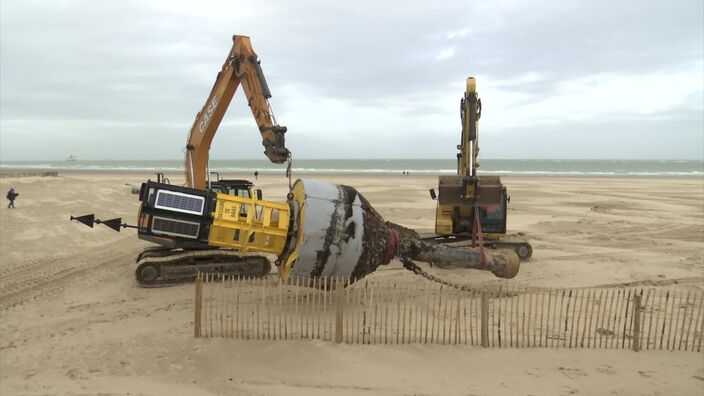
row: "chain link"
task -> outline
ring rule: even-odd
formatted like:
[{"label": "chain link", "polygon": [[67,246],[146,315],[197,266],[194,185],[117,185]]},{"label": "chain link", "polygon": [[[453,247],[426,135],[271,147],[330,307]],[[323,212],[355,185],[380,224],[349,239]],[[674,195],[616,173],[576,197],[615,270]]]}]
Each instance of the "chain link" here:
[{"label": "chain link", "polygon": [[290,154],[288,157],[288,162],[286,172],[286,176],[288,177],[289,187],[289,193],[292,194],[292,157]]},{"label": "chain link", "polygon": [[404,267],[415,274],[419,275],[431,281],[439,283],[459,290],[466,291],[478,291],[482,289],[473,286],[467,285],[463,285],[459,283],[450,282],[437,277],[427,272],[420,267],[414,262],[411,259],[404,257],[399,258],[402,262]]}]

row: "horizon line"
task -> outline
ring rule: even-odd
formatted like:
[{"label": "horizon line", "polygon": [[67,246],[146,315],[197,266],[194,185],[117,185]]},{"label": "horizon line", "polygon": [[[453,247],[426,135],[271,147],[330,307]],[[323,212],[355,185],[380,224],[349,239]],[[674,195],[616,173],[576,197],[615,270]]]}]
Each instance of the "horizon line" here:
[{"label": "horizon line", "polygon": [[[493,158],[482,158],[479,162],[484,160],[517,161],[695,161],[704,162],[704,158],[600,158],[500,158]],[[379,160],[385,160],[389,161],[400,160],[407,160],[432,161],[441,160],[454,161],[454,158],[294,158],[294,160],[348,161]],[[145,158],[141,159],[133,158],[86,158],[72,157],[77,161],[183,161],[183,158],[163,158],[153,159]],[[61,162],[68,161],[67,158],[59,159],[12,159],[10,160],[0,159],[0,163],[8,162],[55,161]],[[229,158],[210,158],[210,161],[269,161],[265,158],[239,158],[235,159]]]}]

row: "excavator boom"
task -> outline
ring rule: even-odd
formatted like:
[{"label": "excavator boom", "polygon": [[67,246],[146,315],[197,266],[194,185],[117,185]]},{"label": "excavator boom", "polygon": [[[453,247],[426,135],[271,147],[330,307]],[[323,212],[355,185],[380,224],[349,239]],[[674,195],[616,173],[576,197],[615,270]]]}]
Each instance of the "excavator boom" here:
[{"label": "excavator boom", "polygon": [[208,99],[197,116],[188,136],[185,164],[186,174],[186,186],[202,190],[206,189],[210,146],[225,113],[237,89],[241,84],[263,140],[266,155],[273,163],[284,163],[290,156],[290,152],[285,146],[285,137],[286,127],[277,125],[268,100],[271,95],[259,62],[257,55],[252,48],[250,38],[246,36],[234,35],[232,47],[217,77]]}]

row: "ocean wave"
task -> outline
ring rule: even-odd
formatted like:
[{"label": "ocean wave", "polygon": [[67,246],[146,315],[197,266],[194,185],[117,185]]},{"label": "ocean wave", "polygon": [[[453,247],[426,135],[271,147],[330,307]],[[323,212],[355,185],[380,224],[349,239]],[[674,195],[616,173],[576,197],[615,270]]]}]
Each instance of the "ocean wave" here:
[{"label": "ocean wave", "polygon": [[[653,177],[704,177],[704,164],[699,161],[628,161],[541,160],[486,160],[478,173],[486,175],[524,176],[556,176]],[[294,174],[306,175],[319,174],[354,174],[365,175],[402,174],[406,172],[412,175],[456,175],[455,161],[440,160],[298,160],[293,167]],[[132,172],[184,172],[183,162],[179,160],[121,161],[84,161],[68,163],[61,161],[21,161],[0,163],[0,170],[11,170],[28,169],[57,171]],[[264,160],[229,161],[225,160],[212,160],[210,171],[222,173],[231,173],[252,174],[256,171],[262,174],[284,173],[286,166],[276,166]]]}]

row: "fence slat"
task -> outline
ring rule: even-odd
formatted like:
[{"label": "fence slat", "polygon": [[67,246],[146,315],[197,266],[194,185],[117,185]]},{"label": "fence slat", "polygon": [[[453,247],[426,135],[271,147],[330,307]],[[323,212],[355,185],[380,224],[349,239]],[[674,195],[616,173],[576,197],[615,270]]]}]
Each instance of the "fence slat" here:
[{"label": "fence slat", "polygon": [[[549,339],[551,343],[552,339],[550,333],[553,329],[551,324],[551,305],[553,305],[553,290],[547,290],[548,297],[547,312],[545,326],[545,347],[549,347]],[[553,306],[552,310],[554,310]],[[554,313],[552,316],[554,317]]]},{"label": "fence slat", "polygon": [[497,345],[500,349],[502,347],[503,337],[505,337],[505,331],[502,326],[505,326],[502,316],[505,311],[504,304],[505,306],[505,285],[501,285],[498,292],[495,305],[497,308],[496,316],[497,326]]},{"label": "fence slat", "polygon": [[456,300],[456,307],[455,326],[454,343],[455,345],[461,342],[460,335],[460,325],[461,323],[460,318],[461,312],[460,308],[461,298],[458,294],[458,296]]},{"label": "fence slat", "polygon": [[667,308],[669,303],[670,297],[670,291],[667,291],[665,297],[665,301],[662,308],[663,312],[663,322],[661,327],[660,336],[660,342],[659,349],[662,350],[664,345],[665,332],[667,317]]},{"label": "fence slat", "polygon": [[335,332],[335,342],[339,344],[343,342],[343,306],[344,290],[342,284],[338,281],[336,284],[336,309]]},{"label": "fence slat", "polygon": [[[662,290],[656,291],[653,299],[652,308],[652,316],[654,316],[654,321],[652,337],[653,341],[652,345],[653,349],[657,349],[658,331],[658,327],[659,321],[662,311],[662,300],[664,292]],[[657,298],[657,303],[655,301]],[[657,307],[657,310],[654,309]]]},{"label": "fence slat", "polygon": [[633,312],[633,327],[632,338],[633,336],[632,348],[635,352],[640,350],[640,341],[641,307],[641,295],[634,295]]},{"label": "fence slat", "polygon": [[481,347],[489,347],[488,332],[488,317],[489,312],[488,297],[486,290],[482,290],[481,295]]},{"label": "fence slat", "polygon": [[689,307],[690,291],[688,291],[686,296],[684,308],[682,317],[681,330],[678,345],[677,350],[681,350],[682,344],[684,338],[685,332],[685,325],[687,318],[687,308]]},{"label": "fence slat", "polygon": [[[597,322],[595,327],[595,331],[598,335],[598,347],[601,347],[604,341],[605,331],[605,318],[608,317],[607,306],[607,302],[609,298],[609,295],[612,290],[606,290],[603,297],[600,295],[598,315],[597,318]],[[595,347],[597,347],[597,343],[595,338]]]},{"label": "fence slat", "polygon": [[627,335],[627,330],[629,322],[628,320],[629,316],[629,312],[631,305],[631,299],[632,289],[628,289],[627,298],[625,293],[624,296],[626,298],[625,303],[623,321],[622,335],[621,344],[621,348],[625,348],[626,339]]},{"label": "fence slat", "polygon": [[526,346],[529,347],[535,346],[531,342],[531,328],[532,330],[531,322],[533,309],[533,293],[526,293],[526,312],[525,317],[526,315],[526,327],[525,331],[526,339]]},{"label": "fence slat", "polygon": [[[694,334],[692,334],[692,344],[691,349],[688,349],[693,351],[695,349],[697,330],[697,325],[702,315],[702,311],[704,306],[704,294],[703,292],[700,298],[699,307],[697,311],[696,318],[694,321]],[[700,340],[702,336],[701,332],[700,331]],[[693,315],[692,315],[694,318],[694,308],[693,311]],[[688,335],[690,331],[690,329],[689,328],[688,331]],[[691,328],[691,323],[690,326]]]},{"label": "fence slat", "polygon": [[[673,291],[671,299],[671,319],[669,323],[668,329],[667,342],[667,350],[670,350],[670,344],[672,340],[672,333],[673,325],[677,320],[679,316],[675,311],[677,296],[677,292]],[[673,344],[674,346],[674,341]]]},{"label": "fence slat", "polygon": [[415,312],[416,322],[414,328],[414,343],[421,343],[422,337],[421,335],[422,333],[423,305],[424,298],[423,296],[424,288],[421,288],[418,294],[419,298],[416,298],[417,303],[415,308]]},{"label": "fence slat", "polygon": [[572,303],[572,312],[570,320],[570,332],[569,337],[568,348],[573,348],[573,341],[575,325],[575,319],[577,312],[577,305],[579,297],[579,289],[574,291],[573,297],[574,301]]},{"label": "fence slat", "polygon": [[195,307],[194,330],[194,337],[199,338],[201,335],[201,321],[202,299],[202,287],[203,283],[202,278],[202,274],[198,273],[196,280],[195,291]]},{"label": "fence slat", "polygon": [[617,292],[618,296],[616,302],[617,308],[614,313],[614,325],[613,330],[614,336],[612,339],[611,348],[618,348],[619,340],[619,336],[621,327],[622,315],[623,309],[625,305],[625,300],[626,290],[622,289]]},{"label": "fence slat", "polygon": [[556,290],[552,290],[552,309],[550,321],[548,323],[550,330],[549,336],[550,342],[549,348],[554,348],[555,346],[556,333],[558,329],[555,323],[559,323],[558,308],[559,302],[558,304],[560,291],[559,289],[554,289]]},{"label": "fence slat", "polygon": [[[646,350],[649,349],[650,337],[649,329],[649,325],[645,325],[647,321],[652,322],[652,309],[653,290],[650,288],[646,290],[645,299],[643,303],[642,309],[641,328],[641,337],[640,346],[641,350],[645,348]],[[651,310],[649,315],[648,310]]]},{"label": "fence slat", "polygon": [[701,352],[702,341],[704,338],[704,314],[702,313],[704,310],[704,296],[703,294],[700,300],[701,301],[699,309],[699,315],[697,315],[701,318],[699,328],[699,340],[697,346],[697,352]]}]

